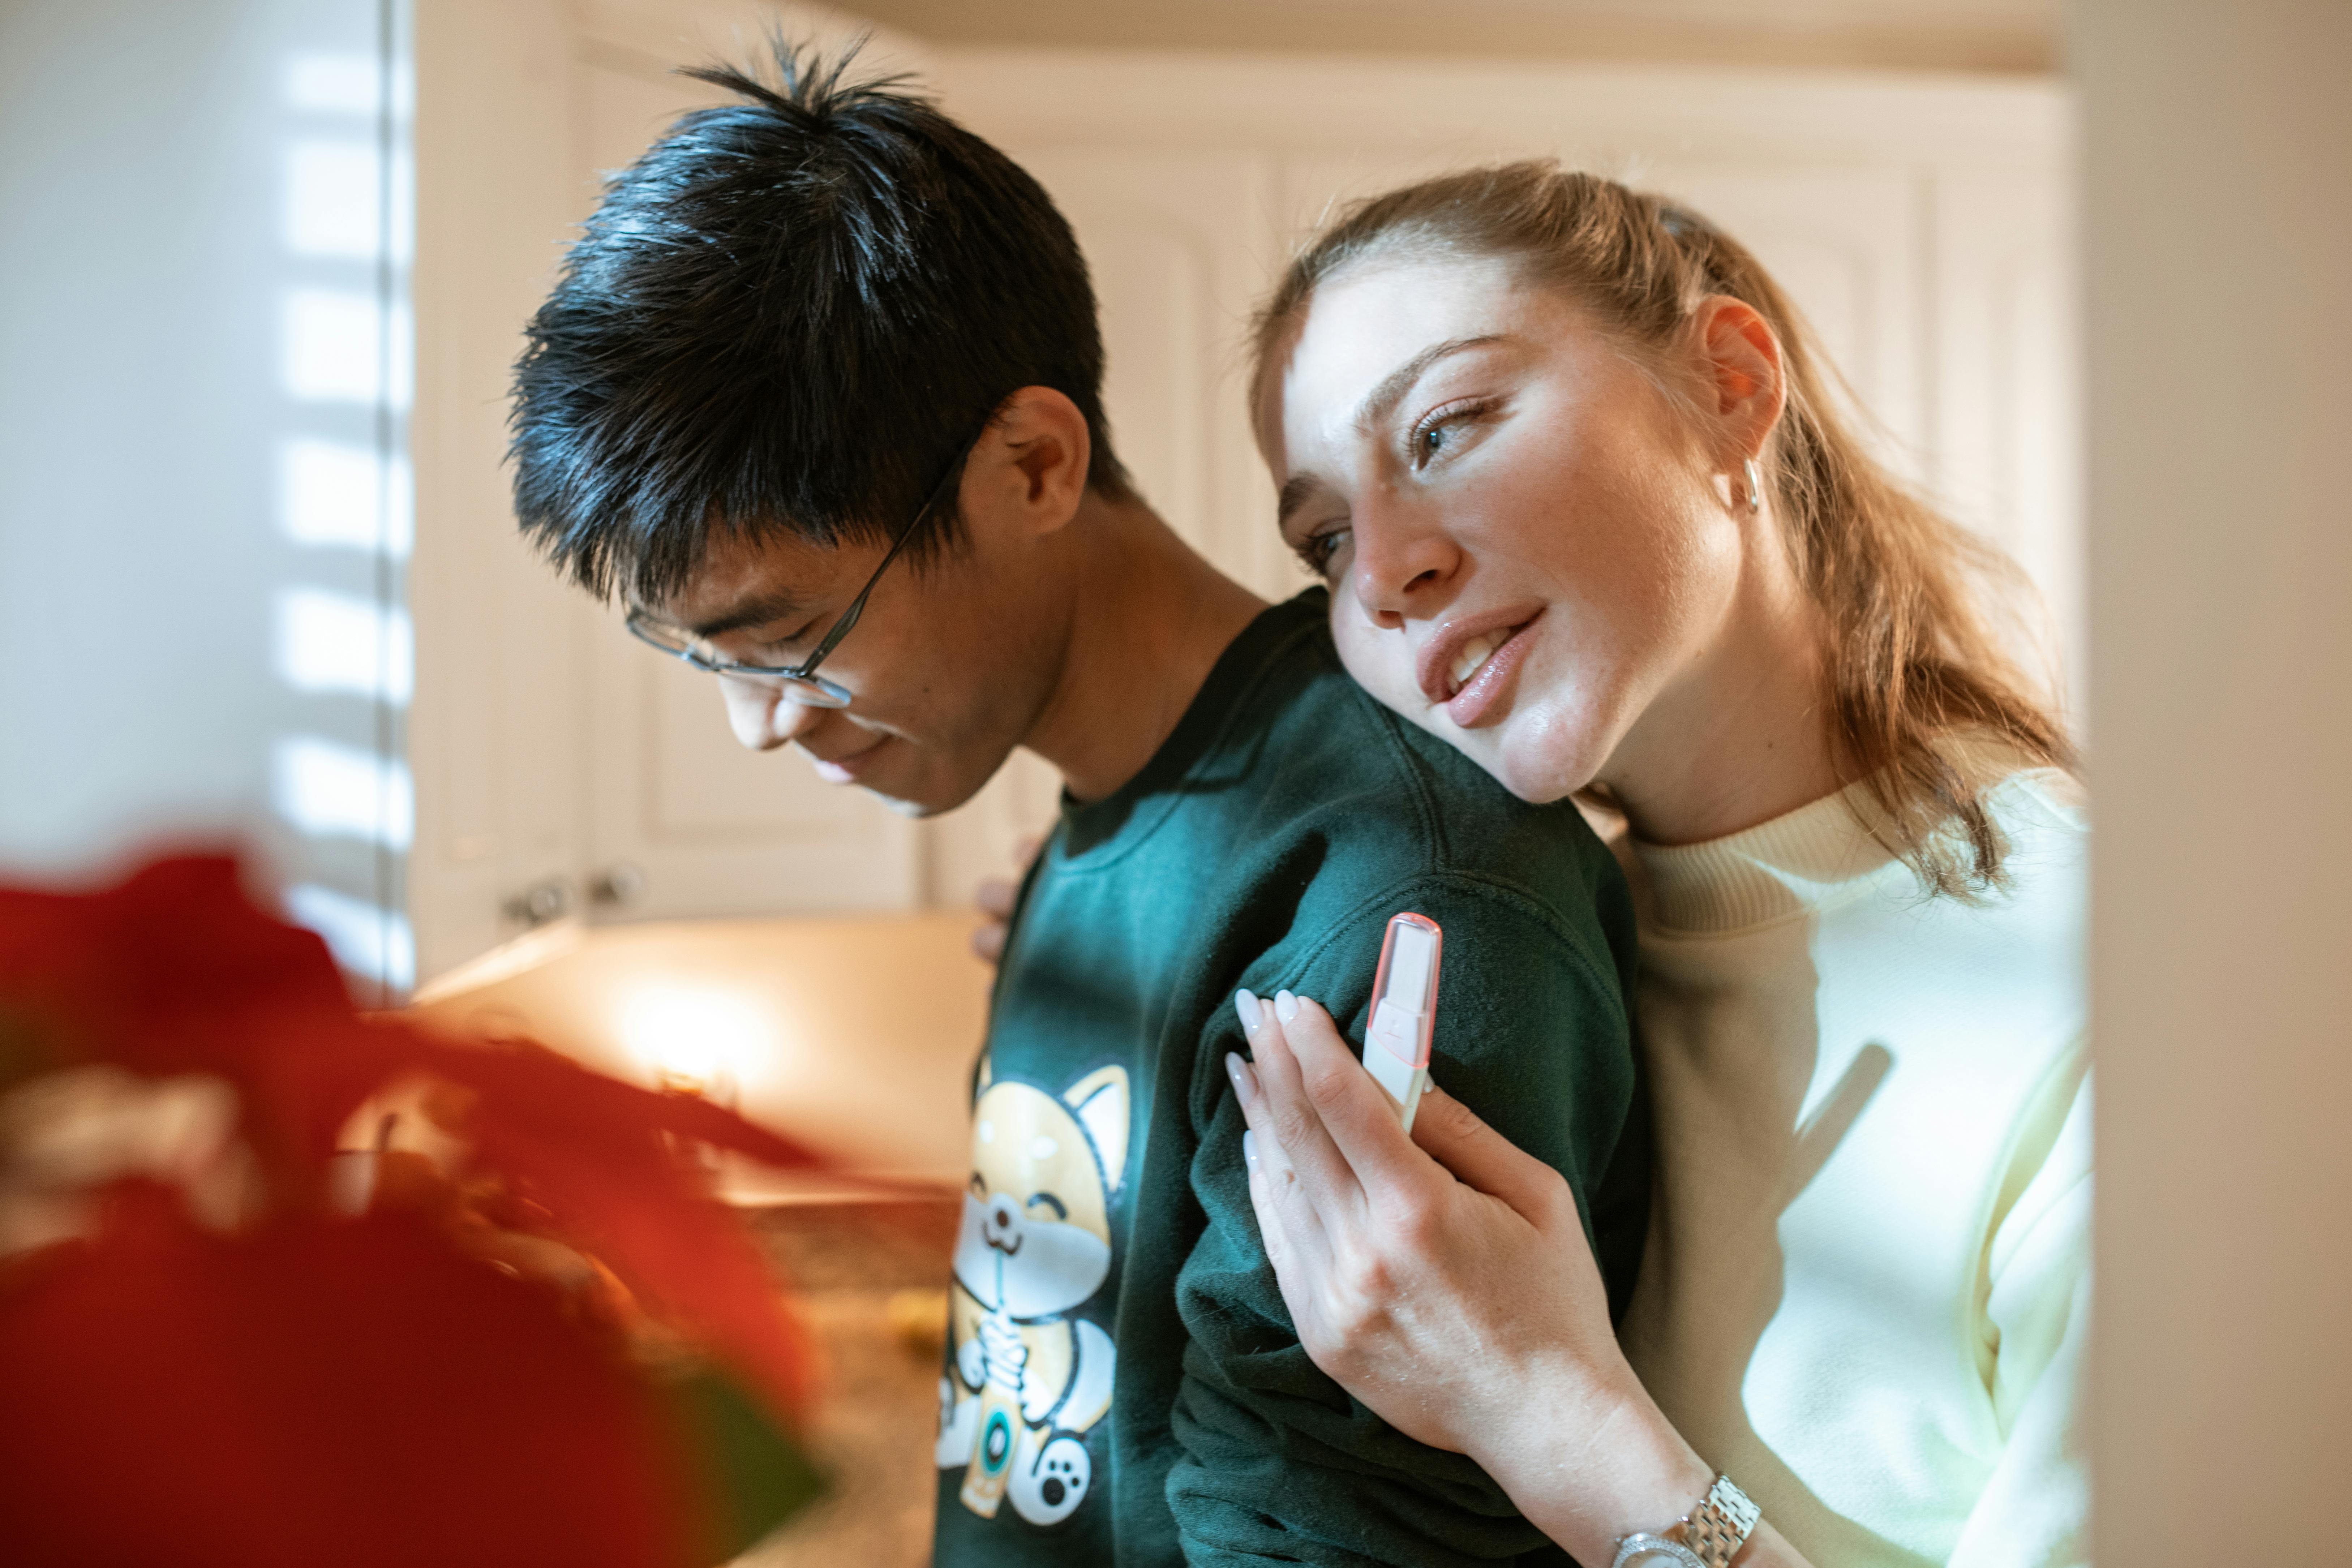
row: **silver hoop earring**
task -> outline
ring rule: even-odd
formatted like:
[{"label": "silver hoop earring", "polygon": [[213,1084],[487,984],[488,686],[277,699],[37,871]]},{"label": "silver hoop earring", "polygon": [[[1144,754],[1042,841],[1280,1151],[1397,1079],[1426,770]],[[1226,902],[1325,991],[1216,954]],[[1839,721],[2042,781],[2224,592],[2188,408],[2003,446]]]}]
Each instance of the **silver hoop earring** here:
[{"label": "silver hoop earring", "polygon": [[1747,492],[1747,506],[1751,514],[1760,513],[1762,481],[1759,468],[1753,457],[1744,460],[1743,468]]}]

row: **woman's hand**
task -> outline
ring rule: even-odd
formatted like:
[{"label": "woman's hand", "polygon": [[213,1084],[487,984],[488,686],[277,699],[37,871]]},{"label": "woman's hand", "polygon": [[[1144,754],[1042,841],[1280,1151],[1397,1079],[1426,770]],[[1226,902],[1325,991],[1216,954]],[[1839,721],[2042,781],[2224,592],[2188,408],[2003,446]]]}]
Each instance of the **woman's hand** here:
[{"label": "woman's hand", "polygon": [[1617,1348],[1603,1289],[1570,1186],[1556,1171],[1521,1152],[1442,1089],[1431,1089],[1407,1137],[1383,1095],[1317,1004],[1282,993],[1268,1006],[1244,990],[1235,999],[1256,1062],[1227,1058],[1245,1120],[1250,1190],[1266,1252],[1303,1345],[1315,1363],[1393,1426],[1420,1441],[1475,1458],[1538,1527],[1583,1562],[1607,1563],[1619,1537],[1678,1520],[1706,1494],[1714,1476],[1650,1401]]},{"label": "woman's hand", "polygon": [[1011,876],[986,878],[976,886],[974,902],[982,921],[972,930],[969,943],[975,955],[992,967],[999,963],[1009,934],[1010,921],[1023,879],[1043,846],[1043,837],[1034,835],[1023,837],[1014,847],[1015,869]]},{"label": "woman's hand", "polygon": [[1303,1344],[1313,1361],[1395,1427],[1432,1446],[1469,1453],[1497,1415],[1524,1404],[1530,1376],[1590,1384],[1580,1397],[1602,1393],[1622,1363],[1609,1323],[1605,1294],[1566,1180],[1510,1144],[1451,1096],[1433,1087],[1418,1110],[1413,1138],[1402,1132],[1389,1102],[1315,1002],[1281,994],[1268,1005],[1244,993],[1239,1003],[1257,1065],[1229,1058],[1248,1127],[1250,1187],[1264,1241]]}]

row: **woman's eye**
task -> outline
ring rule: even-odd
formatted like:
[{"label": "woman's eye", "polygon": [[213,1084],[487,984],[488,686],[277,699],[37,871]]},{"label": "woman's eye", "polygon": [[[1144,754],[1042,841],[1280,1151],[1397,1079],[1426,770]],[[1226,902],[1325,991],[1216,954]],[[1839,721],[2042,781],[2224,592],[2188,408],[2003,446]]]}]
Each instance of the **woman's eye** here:
[{"label": "woman's eye", "polygon": [[1331,560],[1351,537],[1352,530],[1342,527],[1327,530],[1306,538],[1296,548],[1296,552],[1310,571],[1328,577]]},{"label": "woman's eye", "polygon": [[1486,412],[1489,405],[1479,400],[1445,406],[1425,416],[1412,430],[1408,444],[1413,468],[1424,468],[1433,459],[1459,444],[1464,425]]}]

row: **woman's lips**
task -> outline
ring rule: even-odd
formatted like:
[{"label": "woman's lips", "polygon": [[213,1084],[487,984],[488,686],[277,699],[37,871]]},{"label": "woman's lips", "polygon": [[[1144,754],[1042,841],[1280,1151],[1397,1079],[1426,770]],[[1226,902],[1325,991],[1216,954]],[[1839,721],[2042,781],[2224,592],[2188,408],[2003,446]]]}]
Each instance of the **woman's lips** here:
[{"label": "woman's lips", "polygon": [[[1487,636],[1502,638],[1444,705],[1451,722],[1465,729],[1475,726],[1501,704],[1511,680],[1531,648],[1532,639],[1527,635],[1540,616]],[[1475,651],[1481,639],[1475,639],[1465,650],[1465,654]]]},{"label": "woman's lips", "polygon": [[1497,606],[1441,621],[1413,656],[1415,678],[1427,701],[1433,706],[1448,702],[1475,675],[1477,668],[1502,644],[1543,614],[1540,603]]}]

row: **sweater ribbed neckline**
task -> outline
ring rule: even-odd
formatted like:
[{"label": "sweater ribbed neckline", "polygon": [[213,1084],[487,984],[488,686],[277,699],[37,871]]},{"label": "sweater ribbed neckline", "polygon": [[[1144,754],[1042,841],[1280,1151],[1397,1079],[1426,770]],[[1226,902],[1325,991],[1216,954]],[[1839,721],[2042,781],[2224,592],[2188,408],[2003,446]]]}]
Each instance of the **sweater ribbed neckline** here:
[{"label": "sweater ribbed neckline", "polygon": [[1865,784],[1858,784],[1742,832],[1697,844],[1669,847],[1633,840],[1632,847],[1646,877],[1652,923],[1664,931],[1715,934],[1765,924],[1808,909],[1817,909],[1853,883],[1898,858],[1864,824],[1883,815]]}]

